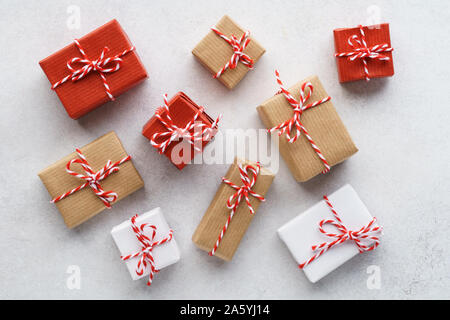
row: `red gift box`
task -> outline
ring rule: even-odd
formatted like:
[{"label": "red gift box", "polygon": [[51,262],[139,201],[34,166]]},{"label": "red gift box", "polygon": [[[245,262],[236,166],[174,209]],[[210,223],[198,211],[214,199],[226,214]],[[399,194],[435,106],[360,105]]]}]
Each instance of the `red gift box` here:
[{"label": "red gift box", "polygon": [[[217,124],[220,119],[220,115],[215,121],[207,114],[193,101],[184,92],[178,92],[169,102],[165,97],[165,106],[158,108],[154,116],[147,122],[143,128],[142,134],[151,141],[153,146],[166,156],[181,171],[194,157],[197,152],[201,152],[215,134],[217,129]],[[188,142],[194,134],[195,140],[194,144]],[[174,149],[179,143],[185,143],[180,148]],[[182,130],[188,128],[184,131],[188,135],[183,138]],[[190,153],[185,156],[184,152],[187,149]],[[203,130],[207,130],[200,135],[196,135]],[[195,124],[199,127],[194,128]],[[165,142],[168,145],[164,146]]]},{"label": "red gift box", "polygon": [[394,75],[391,43],[390,40],[389,23],[386,23],[377,25],[351,28],[334,29],[335,53],[340,83],[364,79],[386,77]]},{"label": "red gift box", "polygon": [[42,68],[70,117],[76,119],[118,96],[147,78],[147,73],[128,37],[117,21],[112,20],[81,38],[39,62]]}]

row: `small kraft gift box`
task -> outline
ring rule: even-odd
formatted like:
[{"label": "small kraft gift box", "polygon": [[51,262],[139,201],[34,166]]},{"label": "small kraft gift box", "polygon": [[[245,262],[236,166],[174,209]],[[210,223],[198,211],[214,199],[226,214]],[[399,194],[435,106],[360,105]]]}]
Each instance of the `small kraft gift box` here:
[{"label": "small kraft gift box", "polygon": [[51,84],[51,88],[55,91],[70,117],[76,119],[105,103],[112,100],[147,78],[147,73],[133,45],[117,20],[112,20],[79,39],[75,39],[72,43],[41,61],[39,63]]},{"label": "small kraft gift box", "polygon": [[295,179],[301,182],[307,181],[320,173],[327,173],[331,167],[345,160],[358,151],[347,130],[336,111],[329,97],[317,76],[311,76],[299,82],[288,90],[283,85],[280,79],[278,71],[274,71],[281,90],[277,94],[257,107],[258,114],[269,132],[277,132],[279,136],[279,150]]},{"label": "small kraft gift box", "polygon": [[212,201],[191,239],[200,249],[209,252],[210,257],[214,255],[224,260],[230,261],[238,247],[241,240],[249,226],[261,202],[266,200],[264,197],[273,181],[275,175],[266,168],[261,167],[259,163],[236,158],[234,162],[230,167]]},{"label": "small kraft gift box", "polygon": [[120,140],[114,132],[110,132],[58,161],[40,172],[39,176],[52,198],[51,202],[56,204],[68,228],[72,228],[77,226],[94,216],[106,208],[110,209],[113,203],[122,199],[144,186],[144,182],[131,161],[131,156],[127,154]]},{"label": "small kraft gift box", "polygon": [[300,268],[311,282],[315,283],[359,253],[373,250],[379,245],[382,227],[378,225],[364,204],[350,185],[346,185],[312,207],[283,226],[278,231],[278,235],[288,248]]},{"label": "small kraft gift box", "polygon": [[155,274],[160,270],[179,261],[180,257],[180,253],[173,235],[173,230],[169,228],[161,209],[159,207],[141,215],[137,215],[115,227],[111,230],[111,234],[121,254],[121,260],[125,261],[128,270],[133,280],[136,280],[148,276],[148,280],[147,285],[151,285]]},{"label": "small kraft gift box", "polygon": [[158,108],[152,118],[144,125],[142,133],[145,137],[149,139],[152,146],[158,150],[160,154],[163,154],[181,171],[194,157],[196,153],[201,153],[204,147],[209,143],[216,133],[218,129],[218,123],[221,119],[221,115],[214,121],[205,111],[203,107],[199,106],[183,92],[179,92],[170,100],[167,99],[167,95],[164,95],[164,105]]},{"label": "small kraft gift box", "polygon": [[265,49],[251,36],[249,31],[245,31],[239,26],[229,17],[225,15],[196,46],[191,53],[212,73],[214,78],[216,78],[221,82],[229,89],[234,88],[243,78],[249,70],[253,68],[255,64],[265,52]]},{"label": "small kraft gift box", "polygon": [[353,28],[340,28],[334,30],[335,54],[339,78],[340,83],[364,79],[368,81],[372,78],[378,78],[392,76],[394,75],[393,59],[392,54],[393,49],[391,46],[389,24],[385,23],[371,26],[360,26]]}]

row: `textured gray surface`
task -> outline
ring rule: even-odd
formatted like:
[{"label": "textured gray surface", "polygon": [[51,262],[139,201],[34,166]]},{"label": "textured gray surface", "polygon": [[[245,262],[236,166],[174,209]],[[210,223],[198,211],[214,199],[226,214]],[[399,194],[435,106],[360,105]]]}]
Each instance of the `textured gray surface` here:
[{"label": "textured gray surface", "polygon": [[[1,184],[0,267],[1,298],[137,298],[152,299],[175,298],[272,298],[279,299],[342,298],[450,298],[449,174],[448,170],[449,102],[449,5],[447,1],[237,1],[178,1],[79,1],[12,1],[0,0],[1,55],[0,66],[2,113],[0,130],[2,163],[0,171]],[[140,134],[141,127],[161,101],[161,94],[183,90],[214,115],[224,112],[221,128],[262,128],[255,107],[277,90],[273,74],[277,66],[287,86],[311,74],[318,74],[360,150],[358,154],[326,176],[321,176],[301,185],[294,181],[283,161],[265,204],[260,209],[232,262],[224,263],[195,248],[189,238],[207,207],[228,165],[192,165],[179,172],[164,158],[160,157]],[[131,38],[150,73],[150,80],[76,122],[68,117],[39,66],[37,61],[112,18],[117,18]],[[278,227],[345,183],[350,183],[385,229],[382,245],[370,254],[360,255],[315,285],[309,283],[275,233]],[[114,206],[113,210],[99,215],[75,230],[67,230],[37,175],[38,171],[109,130],[116,130],[144,179],[147,187]],[[143,212],[160,205],[176,234],[182,255],[180,262],[160,272],[151,288],[146,287],[145,280],[132,282],[110,235],[111,228],[137,212]],[[378,8],[382,21],[390,22],[396,75],[389,79],[340,85],[337,80],[332,33],[333,28],[357,25],[369,21],[368,9]],[[231,93],[193,59],[190,50],[225,12],[249,30],[268,50],[257,66]],[[78,265],[81,271],[81,290],[69,290],[66,285],[68,265]],[[81,29],[71,31],[66,25],[68,5],[77,5],[81,10]],[[368,290],[366,268],[371,265],[380,266],[381,289]]]}]

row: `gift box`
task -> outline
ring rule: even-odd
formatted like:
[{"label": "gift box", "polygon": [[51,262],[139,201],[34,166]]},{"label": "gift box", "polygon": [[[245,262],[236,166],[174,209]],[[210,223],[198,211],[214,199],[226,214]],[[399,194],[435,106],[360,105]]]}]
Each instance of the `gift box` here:
[{"label": "gift box", "polygon": [[230,261],[238,247],[240,242],[251,222],[261,202],[265,200],[264,197],[268,190],[275,176],[272,172],[265,168],[260,167],[259,163],[249,161],[236,158],[234,162],[230,167],[212,201],[209,207],[200,222],[192,238],[193,242],[201,249],[226,261]]},{"label": "gift box", "polygon": [[76,119],[105,103],[112,100],[147,78],[147,73],[129,38],[116,20],[112,20],[81,38],[76,40],[67,46],[39,62],[42,68],[70,117]]},{"label": "gift box", "polygon": [[364,79],[386,77],[394,75],[394,71],[392,53],[393,49],[391,46],[389,24],[385,23],[383,24],[368,26],[360,26],[353,28],[342,28],[334,30],[335,53],[340,83]]},{"label": "gift box", "polygon": [[67,227],[72,228],[77,226],[94,216],[106,208],[111,208],[113,203],[119,201],[142,187],[144,183],[118,137],[114,132],[110,132],[63,158],[40,172],[39,176],[47,189],[64,219]]},{"label": "gift box", "polygon": [[351,185],[346,185],[318,203],[278,229],[278,235],[288,248],[297,263],[311,282],[315,283],[359,253],[375,249],[379,244],[379,239],[382,229],[376,222]]},{"label": "gift box", "polygon": [[317,76],[311,76],[299,82],[288,90],[284,88],[277,72],[278,84],[281,84],[282,91],[267,100],[257,108],[260,118],[269,131],[280,135],[279,142],[279,150],[295,179],[302,182],[306,181],[322,172],[328,172],[331,167],[345,160],[358,151],[347,130],[336,111],[329,97]]},{"label": "gift box", "polygon": [[133,281],[148,276],[149,276],[148,286],[150,285],[156,272],[179,261],[180,257],[180,253],[176,242],[173,236],[173,231],[169,227],[160,208],[159,207],[141,215],[137,215],[115,227],[111,230],[111,234],[121,254],[121,258],[125,263]]},{"label": "gift box", "polygon": [[265,49],[251,36],[249,31],[245,31],[239,26],[229,17],[226,14],[197,45],[192,52],[195,57],[213,74],[213,77],[217,79],[230,89],[234,88],[261,57],[265,53]]},{"label": "gift box", "polygon": [[214,136],[217,131],[220,116],[214,121],[204,110],[204,108],[199,106],[183,92],[179,92],[169,101],[166,94],[164,97],[164,106],[157,109],[155,115],[144,125],[142,133],[160,153],[164,154],[178,169],[182,170],[194,157],[196,153],[202,152],[204,148]]}]

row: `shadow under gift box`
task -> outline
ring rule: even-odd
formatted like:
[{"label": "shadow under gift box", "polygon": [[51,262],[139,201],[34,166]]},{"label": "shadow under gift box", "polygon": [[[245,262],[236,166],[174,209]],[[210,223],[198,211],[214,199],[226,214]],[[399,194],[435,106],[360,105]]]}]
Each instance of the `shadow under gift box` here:
[{"label": "shadow under gift box", "polygon": [[[219,187],[210,205],[205,213],[192,237],[194,244],[202,250],[209,252],[213,249],[220,234],[230,214],[231,209],[227,208],[227,201],[237,190],[222,182]],[[242,239],[255,215],[258,215],[258,209],[261,201],[249,194],[250,203],[256,213],[251,214],[244,197],[239,204],[235,213],[215,253],[216,256],[226,261],[231,261]],[[264,197],[273,181],[276,175],[266,168],[261,167],[256,183],[251,190]],[[239,170],[239,164],[244,166],[248,164],[255,166],[256,163],[246,160],[236,158],[224,177],[229,180],[237,186],[242,186],[242,182]]]},{"label": "shadow under gift box", "polygon": [[[82,78],[76,81],[70,79],[56,87],[55,90],[60,100],[71,118],[76,119],[93,110],[103,104],[111,100],[108,96],[99,72],[93,70]],[[128,37],[116,19],[114,19],[79,39],[80,44],[89,59],[93,61],[99,58],[104,48],[108,47],[109,51],[105,54],[105,58],[112,57],[121,53],[125,50],[129,49],[133,46]],[[147,78],[147,73],[135,49],[120,57],[122,60],[119,70],[112,72],[104,73],[108,85],[113,96],[117,98],[120,95]],[[82,54],[74,42],[39,62],[40,65],[52,85],[71,74],[66,63],[76,57],[83,58]],[[75,68],[80,68],[84,65],[80,63],[74,63]],[[115,64],[110,62],[109,67]]]},{"label": "shadow under gift box", "polygon": [[[169,100],[168,105],[170,116],[176,126],[184,128],[188,122],[192,120],[200,108],[200,107],[183,92],[179,92]],[[194,157],[198,152],[194,150],[194,146],[185,141],[173,141],[165,150],[164,155],[181,171]],[[144,125],[142,133],[147,139],[151,140],[154,134],[159,133],[167,132],[167,129],[155,115]],[[209,115],[202,111],[199,115],[196,121],[199,121],[209,126],[213,124],[214,120]],[[179,153],[172,154],[173,149],[180,143],[184,143]],[[183,150],[190,150],[190,156],[185,159],[183,152]],[[202,149],[211,141],[203,141],[201,145]],[[162,138],[158,138],[156,142],[162,141]]]},{"label": "shadow under gift box", "polygon": [[[65,221],[66,227],[73,228],[86,221],[102,211],[106,208],[104,204],[88,185],[83,189],[79,190],[55,203]],[[88,144],[80,149],[95,173],[106,165],[110,159],[113,163],[122,159],[128,155],[115,132],[110,132]],[[83,184],[85,180],[80,179],[69,174],[66,170],[66,165],[70,160],[79,158],[77,154],[73,152],[40,172],[38,175],[53,199]],[[117,202],[144,186],[144,182],[134,166],[131,159],[118,166],[120,170],[111,174],[99,183],[105,191],[111,190],[118,194]],[[70,167],[74,171],[81,174],[86,174],[80,164],[75,163]]]},{"label": "shadow under gift box", "polygon": [[[210,29],[208,34],[200,41],[192,51],[193,54],[203,66],[205,66],[214,76],[230,60],[234,52],[231,45]],[[238,62],[236,68],[232,69],[228,68],[217,79],[229,89],[234,88],[244,77],[250,69],[241,62]],[[229,16],[225,15],[221,19],[216,25],[217,29],[229,38],[233,35],[240,39],[245,32],[242,28],[233,21]],[[265,52],[265,49],[252,37],[250,36],[251,41],[243,51],[254,61],[254,66]]]},{"label": "shadow under gift box", "polygon": [[[345,126],[334,108],[331,97],[331,100],[310,109],[305,110],[301,116],[301,121],[331,167],[347,159],[358,151]],[[321,173],[324,169],[324,165],[302,131],[300,138],[293,143],[289,143],[284,133],[279,138],[279,150],[295,179],[300,182],[304,182]],[[267,100],[257,108],[258,113],[266,128],[273,128],[291,118],[294,113],[292,107],[286,99],[284,95],[280,93]],[[311,76],[299,82],[288,90],[292,96],[298,101],[302,84],[310,81],[314,88],[313,93],[309,99],[304,103],[307,104],[320,100],[328,96],[320,81],[317,76]],[[296,135],[295,128],[290,136]]]},{"label": "shadow under gift box", "polygon": [[[340,82],[347,82],[365,79],[364,65],[362,59],[356,59],[351,61],[346,57],[336,57],[337,68]],[[366,59],[370,78],[377,78],[393,76],[394,72],[392,52],[381,52],[381,54],[390,58],[387,61],[370,58]],[[380,25],[364,26],[363,29],[367,45],[369,47],[379,44],[387,43],[390,48],[391,46],[389,26],[388,22]],[[353,28],[340,28],[333,31],[334,35],[335,53],[351,52],[355,50],[348,42],[348,38],[353,35],[356,35],[360,40],[361,36],[359,27]]]}]

